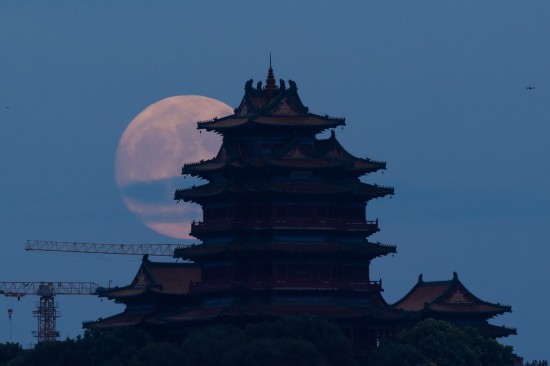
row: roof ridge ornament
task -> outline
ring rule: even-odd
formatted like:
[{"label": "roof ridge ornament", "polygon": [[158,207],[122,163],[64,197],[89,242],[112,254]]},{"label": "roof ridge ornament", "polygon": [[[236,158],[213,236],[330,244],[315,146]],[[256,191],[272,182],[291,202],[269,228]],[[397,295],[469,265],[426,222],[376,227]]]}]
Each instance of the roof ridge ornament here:
[{"label": "roof ridge ornament", "polygon": [[272,67],[271,56],[271,52],[270,54],[270,63],[267,76],[265,89],[266,91],[267,96],[270,97],[273,91],[277,90],[276,82],[273,71]]}]

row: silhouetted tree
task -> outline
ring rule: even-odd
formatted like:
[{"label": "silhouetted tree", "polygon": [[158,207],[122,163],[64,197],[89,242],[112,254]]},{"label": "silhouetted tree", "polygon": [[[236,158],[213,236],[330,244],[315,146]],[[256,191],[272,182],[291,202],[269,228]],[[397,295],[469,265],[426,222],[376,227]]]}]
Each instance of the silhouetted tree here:
[{"label": "silhouetted tree", "polygon": [[4,366],[7,365],[7,362],[15,358],[23,352],[22,346],[16,343],[11,343],[9,342],[4,344],[0,344],[0,366]]},{"label": "silhouetted tree", "polygon": [[511,347],[499,344],[496,340],[483,337],[475,328],[469,327],[462,328],[454,326],[447,322],[428,319],[417,324],[413,329],[403,332],[397,340],[383,342],[380,348],[371,351],[367,358],[366,365],[373,366],[383,365],[388,366],[404,366],[413,365],[428,366],[435,365],[458,366],[514,366],[515,358]]}]

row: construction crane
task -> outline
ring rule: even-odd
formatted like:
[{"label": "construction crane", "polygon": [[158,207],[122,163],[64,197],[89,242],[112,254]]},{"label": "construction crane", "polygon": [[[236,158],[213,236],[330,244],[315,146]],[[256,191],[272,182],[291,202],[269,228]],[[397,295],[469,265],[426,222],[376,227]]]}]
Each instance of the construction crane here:
[{"label": "construction crane", "polygon": [[[23,297],[29,295],[35,295],[41,297],[35,311],[33,311],[34,317],[38,319],[38,331],[34,332],[39,342],[50,341],[56,341],[60,334],[56,329],[56,319],[60,316],[54,298],[58,295],[96,295],[100,286],[91,282],[0,282],[0,294],[9,297],[15,297],[19,300]],[[11,320],[11,308],[8,312]]]},{"label": "construction crane", "polygon": [[172,257],[175,249],[183,246],[176,244],[115,244],[93,243],[71,242],[45,241],[27,240],[25,250],[71,252],[88,253],[109,254],[132,255],[143,255],[147,254],[153,256],[167,256]]}]

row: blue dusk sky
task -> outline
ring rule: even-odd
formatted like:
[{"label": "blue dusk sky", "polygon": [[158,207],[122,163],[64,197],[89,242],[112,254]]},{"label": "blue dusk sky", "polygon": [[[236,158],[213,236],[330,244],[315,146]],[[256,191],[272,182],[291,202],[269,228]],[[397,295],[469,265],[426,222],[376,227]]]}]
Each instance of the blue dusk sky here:
[{"label": "blue dusk sky", "polygon": [[[385,299],[392,304],[406,294],[422,272],[426,281],[451,279],[453,270],[470,290],[483,300],[512,305],[513,313],[494,318],[491,322],[517,328],[519,335],[500,340],[528,359],[548,358],[550,283],[550,168],[550,2],[543,0],[448,1],[444,0],[392,1],[196,1],[4,1],[0,2],[0,237],[2,248],[0,267],[1,281],[92,281],[104,285],[127,285],[133,277],[142,258],[126,256],[52,254],[24,251],[26,239],[123,243],[184,243],[153,232],[126,209],[115,181],[114,161],[117,144],[128,123],[151,103],[174,95],[204,95],[236,107],[242,98],[245,80],[265,80],[271,51],[276,78],[296,80],[303,103],[314,113],[346,118],[347,127],[336,130],[338,140],[353,154],[387,162],[388,170],[365,177],[367,182],[395,186],[395,197],[375,200],[366,208],[369,219],[379,218],[381,230],[370,239],[397,246],[398,254],[374,260],[371,267],[372,279],[383,278]],[[58,296],[61,315],[57,325],[63,337],[81,334],[81,322],[121,312],[122,307],[92,296]],[[0,298],[0,340],[30,344],[37,324],[31,313],[38,298],[30,296],[20,300]],[[7,309],[12,307],[11,336]]]}]

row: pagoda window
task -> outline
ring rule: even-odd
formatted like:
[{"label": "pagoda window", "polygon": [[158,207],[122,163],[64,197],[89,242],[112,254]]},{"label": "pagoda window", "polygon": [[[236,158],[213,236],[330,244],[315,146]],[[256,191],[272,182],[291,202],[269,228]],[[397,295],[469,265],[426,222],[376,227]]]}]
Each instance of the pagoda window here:
[{"label": "pagoda window", "polygon": [[225,264],[205,266],[201,269],[201,274],[203,281],[210,281],[223,280],[228,278],[228,272],[229,267]]},{"label": "pagoda window", "polygon": [[315,277],[314,275],[313,266],[308,264],[291,264],[287,267],[289,267],[289,274],[291,278],[296,279],[310,279]]},{"label": "pagoda window", "polygon": [[289,173],[289,179],[294,180],[303,180],[310,179],[312,175],[312,171],[304,171],[300,170],[302,171],[293,171]]},{"label": "pagoda window", "polygon": [[342,279],[348,281],[369,282],[369,270],[368,266],[362,265],[347,265],[342,268],[343,272]]},{"label": "pagoda window", "polygon": [[318,279],[325,281],[330,281],[332,278],[332,266],[329,264],[319,264],[317,268],[317,275]]},{"label": "pagoda window", "polygon": [[253,267],[254,269],[254,278],[256,282],[263,282],[268,280],[271,274],[271,267],[265,263],[255,263]]},{"label": "pagoda window", "polygon": [[282,280],[287,278],[287,266],[284,264],[275,264],[273,267],[273,276],[275,280]]},{"label": "pagoda window", "polygon": [[286,217],[286,207],[284,206],[274,206],[273,209],[273,217],[278,218],[282,218]]},{"label": "pagoda window", "polygon": [[328,211],[327,207],[321,206],[322,207],[317,207],[316,212],[316,217],[319,218],[323,218],[323,219],[328,217]]},{"label": "pagoda window", "polygon": [[291,207],[291,217],[298,218],[308,218],[312,216],[313,212],[312,208],[307,206],[293,206],[295,207]]},{"label": "pagoda window", "polygon": [[236,219],[241,220],[247,219],[249,218],[251,213],[251,209],[250,206],[246,205],[240,205],[235,208],[235,213]]},{"label": "pagoda window", "polygon": [[256,206],[255,211],[255,218],[257,219],[264,220],[269,218],[271,210],[268,206],[262,205],[258,205],[260,206]]},{"label": "pagoda window", "polygon": [[235,269],[235,280],[238,282],[247,282],[251,278],[252,272],[251,265],[249,261],[247,260],[242,260],[237,262]]},{"label": "pagoda window", "polygon": [[203,216],[205,221],[208,220],[218,220],[226,218],[227,214],[227,209],[225,208],[215,207],[206,208],[206,206],[203,210]]}]

